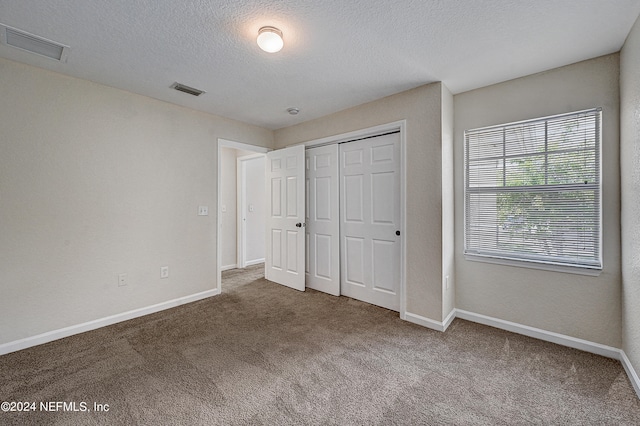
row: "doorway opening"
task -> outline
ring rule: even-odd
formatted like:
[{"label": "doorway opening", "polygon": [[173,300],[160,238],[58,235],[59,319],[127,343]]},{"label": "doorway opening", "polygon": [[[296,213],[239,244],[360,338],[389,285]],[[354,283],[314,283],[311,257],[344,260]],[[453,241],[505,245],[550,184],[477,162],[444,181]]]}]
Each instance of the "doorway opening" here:
[{"label": "doorway opening", "polygon": [[222,291],[226,293],[227,292],[239,289],[245,286],[250,285],[256,281],[264,279],[264,264],[255,264],[244,268],[230,269],[222,272]]},{"label": "doorway opening", "polygon": [[264,215],[264,160],[267,148],[227,140],[219,139],[217,152],[218,156],[218,176],[217,257],[217,288],[219,293],[250,279],[257,273],[263,276],[264,262]]}]

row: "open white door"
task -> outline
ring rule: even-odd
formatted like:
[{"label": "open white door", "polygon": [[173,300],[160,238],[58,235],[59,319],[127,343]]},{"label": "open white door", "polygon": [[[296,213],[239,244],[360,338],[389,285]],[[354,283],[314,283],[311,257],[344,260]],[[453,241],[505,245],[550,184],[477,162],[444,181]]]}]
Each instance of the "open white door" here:
[{"label": "open white door", "polygon": [[305,213],[305,146],[299,145],[267,153],[267,161],[265,169],[265,187],[267,204],[265,276],[266,279],[301,291],[305,291],[305,231],[304,227]]}]

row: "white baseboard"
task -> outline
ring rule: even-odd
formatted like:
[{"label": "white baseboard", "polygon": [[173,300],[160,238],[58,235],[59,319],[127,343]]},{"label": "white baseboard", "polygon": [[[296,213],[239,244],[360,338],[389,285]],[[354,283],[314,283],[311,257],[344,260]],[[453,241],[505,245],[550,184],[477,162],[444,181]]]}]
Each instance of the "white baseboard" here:
[{"label": "white baseboard", "polygon": [[442,331],[446,331],[446,330],[450,325],[456,317],[456,309],[453,309],[448,315],[443,322],[443,326],[444,330]]},{"label": "white baseboard", "polygon": [[222,266],[221,268],[221,271],[225,271],[233,269],[237,269],[239,267],[235,264],[233,264],[231,265]]},{"label": "white baseboard", "polygon": [[406,311],[403,319],[409,322],[429,328],[438,331],[442,331],[446,330],[443,323],[415,314]]},{"label": "white baseboard", "polygon": [[524,335],[542,340],[577,349],[603,356],[619,360],[621,359],[620,353],[620,349],[557,333],[536,328],[520,324],[462,310],[456,308],[456,317],[470,321],[486,325]]},{"label": "white baseboard", "polygon": [[401,317],[402,319],[412,323],[426,327],[434,330],[444,332],[448,328],[451,323],[456,317],[456,311],[454,308],[449,314],[445,319],[445,320],[441,322],[434,320],[415,314],[409,312],[405,312],[404,316]]},{"label": "white baseboard", "polygon": [[214,289],[171,300],[142,308],[137,309],[75,325],[33,336],[11,342],[5,343],[0,345],[0,355],[6,354],[53,341],[59,339],[110,325],[175,307],[217,295],[219,294],[219,289]]},{"label": "white baseboard", "polygon": [[250,266],[266,262],[264,258],[261,259],[257,259],[245,262],[245,266]]},{"label": "white baseboard", "polygon": [[454,309],[442,323],[419,315],[406,312],[402,319],[432,329],[439,331],[445,331],[454,319],[458,318],[486,325],[519,334],[573,348],[587,352],[618,360],[620,361],[639,399],[640,399],[640,379],[633,366],[623,350],[609,346],[541,329],[459,309]]},{"label": "white baseboard", "polygon": [[639,399],[640,399],[640,379],[633,366],[623,350],[621,350],[620,353],[621,357],[620,360],[634,388]]}]

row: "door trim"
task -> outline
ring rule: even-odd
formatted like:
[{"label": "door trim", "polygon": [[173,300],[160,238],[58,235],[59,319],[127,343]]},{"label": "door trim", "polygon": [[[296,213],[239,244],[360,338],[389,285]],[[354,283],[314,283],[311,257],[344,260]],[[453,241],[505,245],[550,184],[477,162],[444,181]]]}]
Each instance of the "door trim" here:
[{"label": "door trim", "polygon": [[[406,188],[406,120],[401,120],[355,131],[344,133],[309,141],[302,143],[309,148],[325,145],[343,143],[351,140],[375,136],[392,131],[400,131],[400,230],[403,237],[407,236],[406,227],[406,201],[407,197]],[[400,318],[406,320],[406,238],[401,238],[400,279]]]},{"label": "door trim", "polygon": [[216,211],[217,216],[216,221],[215,235],[216,241],[216,280],[217,284],[216,287],[219,295],[221,292],[221,283],[222,269],[221,264],[222,260],[221,253],[221,243],[220,232],[222,227],[221,196],[221,148],[230,148],[251,151],[258,153],[266,153],[270,150],[264,147],[218,138],[216,154],[217,158],[216,165],[217,169],[216,192],[216,202],[217,206]]}]

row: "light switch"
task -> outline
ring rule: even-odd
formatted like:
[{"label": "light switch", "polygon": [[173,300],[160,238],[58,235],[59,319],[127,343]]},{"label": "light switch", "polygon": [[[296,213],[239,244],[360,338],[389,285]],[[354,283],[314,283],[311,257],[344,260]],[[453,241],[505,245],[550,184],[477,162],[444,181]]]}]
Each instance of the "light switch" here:
[{"label": "light switch", "polygon": [[198,215],[201,216],[207,216],[208,214],[208,206],[199,206],[198,211]]}]

